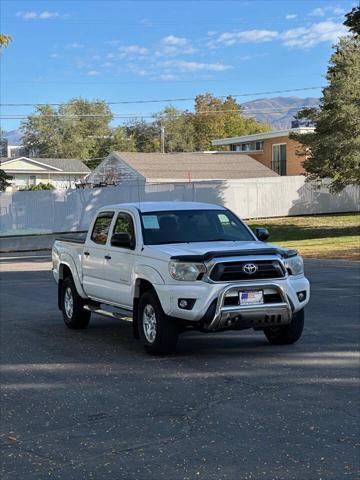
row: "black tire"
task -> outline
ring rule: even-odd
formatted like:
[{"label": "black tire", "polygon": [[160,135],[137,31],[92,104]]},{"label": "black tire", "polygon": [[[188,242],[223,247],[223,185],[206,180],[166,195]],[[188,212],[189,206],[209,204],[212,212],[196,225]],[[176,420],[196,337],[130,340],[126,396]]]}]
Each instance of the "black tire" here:
[{"label": "black tire", "polygon": [[[178,329],[175,321],[169,317],[164,313],[159,300],[156,294],[152,289],[144,292],[139,301],[138,310],[138,328],[141,342],[148,353],[154,355],[161,355],[170,354],[175,352],[178,338]],[[155,329],[150,326],[155,324]]]},{"label": "black tire", "polygon": [[[61,303],[62,311],[64,322],[68,328],[73,329],[82,329],[87,327],[90,320],[91,312],[84,309],[84,301],[78,294],[72,278],[67,276],[62,283],[61,290]],[[70,308],[70,303],[66,302],[72,302],[72,308]]]},{"label": "black tire", "polygon": [[298,341],[302,334],[304,326],[304,308],[294,314],[293,318],[291,323],[287,325],[276,327],[269,327],[264,329],[264,333],[266,337],[271,344],[279,345],[283,345],[292,344]]}]

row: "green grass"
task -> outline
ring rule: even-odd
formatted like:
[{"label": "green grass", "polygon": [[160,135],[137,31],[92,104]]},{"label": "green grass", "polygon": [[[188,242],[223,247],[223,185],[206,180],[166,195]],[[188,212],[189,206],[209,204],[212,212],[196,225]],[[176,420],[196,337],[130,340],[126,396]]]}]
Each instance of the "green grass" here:
[{"label": "green grass", "polygon": [[303,255],[308,257],[325,258],[335,258],[360,259],[360,214],[339,215],[327,215],[296,217],[251,220],[247,222],[253,229],[260,226],[268,228],[270,232],[270,242],[289,248],[296,248]]}]

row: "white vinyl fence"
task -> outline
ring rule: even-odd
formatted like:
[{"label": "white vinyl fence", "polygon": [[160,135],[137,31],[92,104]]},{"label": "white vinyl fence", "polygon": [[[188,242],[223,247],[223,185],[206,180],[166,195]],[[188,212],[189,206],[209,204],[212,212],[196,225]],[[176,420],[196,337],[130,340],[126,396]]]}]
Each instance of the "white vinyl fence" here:
[{"label": "white vinyl fence", "polygon": [[325,186],[319,190],[307,183],[302,176],[237,180],[162,184],[143,184],[125,183],[119,186],[95,189],[65,190],[0,193],[0,236],[22,235],[82,231],[87,229],[91,220],[97,209],[107,204],[148,201],[197,201],[221,204],[226,206],[243,218],[257,218],[309,214],[352,212],[359,210],[359,189],[351,186],[339,194],[331,194]]}]

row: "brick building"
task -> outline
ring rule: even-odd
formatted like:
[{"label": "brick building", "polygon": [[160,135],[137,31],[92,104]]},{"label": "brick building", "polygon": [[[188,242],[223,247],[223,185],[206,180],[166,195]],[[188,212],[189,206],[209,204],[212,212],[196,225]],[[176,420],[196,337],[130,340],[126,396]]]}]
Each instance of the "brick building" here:
[{"label": "brick building", "polygon": [[297,128],[256,134],[222,139],[217,139],[212,141],[213,146],[228,146],[230,151],[246,154],[274,171],[280,175],[300,175],[304,173],[302,164],[303,158],[297,155],[296,151],[299,147],[299,143],[289,138],[290,132],[299,133],[314,132],[314,127],[301,127]]}]

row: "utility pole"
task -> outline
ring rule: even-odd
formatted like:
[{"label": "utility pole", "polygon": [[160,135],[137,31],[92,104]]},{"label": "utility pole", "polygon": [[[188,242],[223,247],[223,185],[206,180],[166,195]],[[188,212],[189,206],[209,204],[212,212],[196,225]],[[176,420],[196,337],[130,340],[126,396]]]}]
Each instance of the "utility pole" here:
[{"label": "utility pole", "polygon": [[161,153],[165,153],[165,128],[162,124],[161,126],[161,134],[160,138],[161,144]]}]

